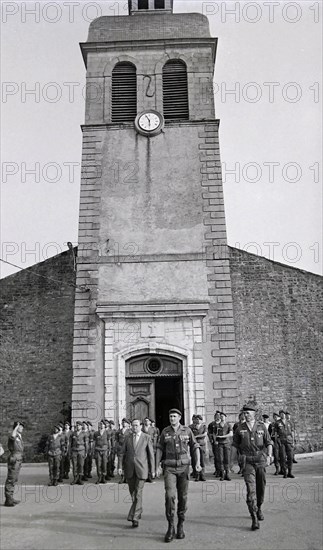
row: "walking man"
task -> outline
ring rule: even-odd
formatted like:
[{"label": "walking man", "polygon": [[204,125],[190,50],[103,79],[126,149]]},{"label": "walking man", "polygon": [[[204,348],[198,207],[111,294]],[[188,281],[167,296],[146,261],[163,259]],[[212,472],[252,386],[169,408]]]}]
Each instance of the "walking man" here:
[{"label": "walking man", "polygon": [[245,457],[244,478],[246,484],[247,496],[246,500],[252,520],[251,530],[259,529],[259,520],[263,520],[264,516],[261,509],[264,499],[266,480],[266,465],[270,465],[272,457],[272,443],[267,429],[263,422],[255,420],[256,410],[255,406],[251,404],[243,407],[245,415],[245,421],[235,429],[233,440],[233,446]]},{"label": "walking man", "polygon": [[8,472],[5,484],[5,501],[4,505],[8,507],[12,507],[16,505],[20,502],[13,498],[15,485],[17,483],[22,463],[24,446],[22,439],[22,434],[24,426],[23,422],[14,422],[12,434],[8,439],[8,448],[9,452],[8,463]]},{"label": "walking man", "polygon": [[164,473],[166,517],[168,521],[168,528],[165,538],[165,542],[171,542],[175,535],[174,520],[175,510],[176,490],[178,499],[177,513],[178,517],[177,534],[177,539],[184,539],[185,537],[183,526],[187,509],[187,502],[189,479],[190,460],[189,451],[191,456],[195,455],[195,469],[198,473],[201,471],[200,460],[199,446],[190,428],[180,424],[180,420],[182,415],[178,409],[170,409],[169,414],[170,426],[166,427],[162,432],[157,446],[156,463],[156,475],[159,477],[161,473],[160,463],[163,458],[162,466]]},{"label": "walking man", "polygon": [[154,457],[151,436],[142,432],[140,420],[134,419],[132,422],[132,432],[126,435],[121,453],[122,464],[123,466],[118,472],[120,476],[124,476],[128,484],[129,490],[132,500],[132,505],[128,514],[127,520],[132,522],[132,527],[137,528],[143,511],[142,504],[142,497],[145,481],[154,464]]}]

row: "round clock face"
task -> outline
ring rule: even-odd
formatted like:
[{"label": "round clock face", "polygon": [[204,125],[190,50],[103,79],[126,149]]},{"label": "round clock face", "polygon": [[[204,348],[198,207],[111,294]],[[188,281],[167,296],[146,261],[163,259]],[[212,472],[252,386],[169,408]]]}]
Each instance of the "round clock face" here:
[{"label": "round clock face", "polygon": [[160,118],[156,113],[152,112],[148,112],[141,115],[138,122],[141,129],[142,129],[149,132],[152,131],[156,130],[159,126],[161,122]]},{"label": "round clock face", "polygon": [[162,130],[164,123],[164,118],[158,111],[148,110],[143,112],[138,115],[135,121],[135,126],[138,132],[144,135],[149,136],[158,134]]}]

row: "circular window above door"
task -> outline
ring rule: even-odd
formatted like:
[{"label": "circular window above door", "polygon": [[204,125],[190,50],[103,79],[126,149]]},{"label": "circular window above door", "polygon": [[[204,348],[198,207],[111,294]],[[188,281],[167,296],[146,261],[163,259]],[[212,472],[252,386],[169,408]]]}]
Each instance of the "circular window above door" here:
[{"label": "circular window above door", "polygon": [[148,372],[152,374],[158,374],[161,370],[162,366],[160,361],[158,360],[160,359],[153,358],[149,360],[146,367]]}]

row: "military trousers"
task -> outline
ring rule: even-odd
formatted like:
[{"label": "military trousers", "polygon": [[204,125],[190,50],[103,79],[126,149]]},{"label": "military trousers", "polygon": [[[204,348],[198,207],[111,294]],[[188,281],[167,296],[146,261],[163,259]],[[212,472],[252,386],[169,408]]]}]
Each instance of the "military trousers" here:
[{"label": "military trousers", "polygon": [[95,460],[96,464],[97,474],[99,481],[101,477],[105,477],[107,472],[107,451],[105,450],[99,450],[95,451]]},{"label": "military trousers", "polygon": [[293,458],[293,444],[285,440],[280,440],[279,443],[280,463],[281,471],[284,475],[286,472],[286,461],[287,463],[287,467],[290,472],[292,468]]},{"label": "military trousers", "polygon": [[266,481],[266,463],[262,461],[261,462],[251,461],[249,461],[247,457],[244,470],[244,478],[246,485],[247,490],[247,494],[246,501],[250,512],[255,511],[263,504],[264,500]]},{"label": "military trousers", "polygon": [[10,455],[8,459],[8,469],[7,478],[5,484],[5,496],[6,500],[11,500],[13,499],[15,484],[17,483],[22,463],[22,458],[17,458],[13,455]]},{"label": "military trousers", "polygon": [[77,477],[81,477],[83,474],[84,467],[85,451],[81,451],[77,452],[73,451],[72,454],[72,458],[73,476],[75,481]]},{"label": "military trousers", "polygon": [[214,460],[214,464],[215,470],[219,475],[220,473],[220,463],[219,448],[219,444],[214,442],[213,444],[212,442],[212,449]]},{"label": "military trousers", "polygon": [[220,443],[219,445],[218,443],[218,465],[220,472],[227,471],[228,471],[230,467],[230,463],[231,447],[230,445],[225,445]]},{"label": "military trousers", "polygon": [[93,450],[89,451],[84,461],[84,476],[89,478],[91,476],[93,463]]},{"label": "military trousers", "polygon": [[273,447],[273,451],[274,463],[275,467],[278,468],[280,464],[280,450],[279,445],[277,441],[274,441]]},{"label": "military trousers", "polygon": [[132,504],[128,514],[128,521],[139,521],[143,510],[142,503],[143,490],[145,482],[145,480],[138,478],[135,473],[134,476],[126,480],[128,484],[130,494],[132,499]]},{"label": "military trousers", "polygon": [[60,473],[61,455],[51,456],[49,454],[48,458],[49,472],[50,482],[58,481],[60,476]]},{"label": "military trousers", "polygon": [[169,522],[173,522],[175,513],[176,493],[177,493],[178,502],[177,507],[177,513],[178,519],[185,520],[185,514],[187,510],[187,503],[189,480],[189,466],[177,468],[166,467],[164,470],[165,498],[165,507],[166,517]]},{"label": "military trousers", "polygon": [[60,478],[63,479],[68,479],[70,470],[70,458],[69,454],[65,454],[63,455],[62,455],[60,467]]}]

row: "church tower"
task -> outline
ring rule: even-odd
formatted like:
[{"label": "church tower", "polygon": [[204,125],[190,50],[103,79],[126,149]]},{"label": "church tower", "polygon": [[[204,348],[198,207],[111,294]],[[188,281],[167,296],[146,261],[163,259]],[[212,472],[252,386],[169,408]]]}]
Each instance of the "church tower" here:
[{"label": "church tower", "polygon": [[227,245],[218,133],[219,123],[215,116],[212,82],[216,55],[217,39],[210,36],[208,18],[198,13],[173,14],[173,0],[129,0],[129,16],[101,17],[91,22],[87,43],[80,44],[87,72],[86,116],[83,131],[82,171],[77,268],[77,290],[75,304],[72,407],[74,420],[85,417],[95,422],[104,416],[119,422],[125,416],[154,418],[160,428],[168,424],[168,409],[175,406],[184,412],[184,422],[189,422],[193,413],[200,413],[208,421],[213,418],[214,410],[220,408],[234,417],[238,409],[234,327],[230,273]]}]

